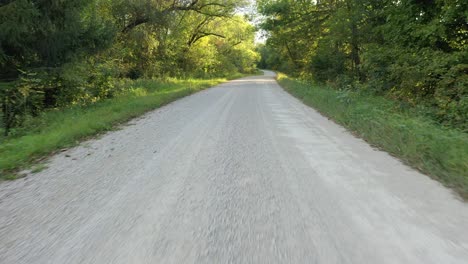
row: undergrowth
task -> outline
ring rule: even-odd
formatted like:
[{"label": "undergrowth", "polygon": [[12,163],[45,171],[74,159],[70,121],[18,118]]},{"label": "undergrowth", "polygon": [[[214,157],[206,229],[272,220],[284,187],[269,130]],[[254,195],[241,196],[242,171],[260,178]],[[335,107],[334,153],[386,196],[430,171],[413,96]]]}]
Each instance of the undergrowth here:
[{"label": "undergrowth", "polygon": [[468,198],[468,135],[462,131],[444,127],[410,109],[401,109],[398,103],[381,96],[375,96],[347,90],[343,91],[332,89],[291,78],[283,74],[278,74],[278,81],[285,90],[301,100],[355,133],[370,143],[394,155],[413,167],[418,169],[457,191],[464,199]]}]

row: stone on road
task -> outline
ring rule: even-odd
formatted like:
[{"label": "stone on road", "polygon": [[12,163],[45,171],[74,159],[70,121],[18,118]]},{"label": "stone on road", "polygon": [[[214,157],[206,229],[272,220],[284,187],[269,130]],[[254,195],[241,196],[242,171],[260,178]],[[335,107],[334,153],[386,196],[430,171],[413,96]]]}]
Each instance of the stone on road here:
[{"label": "stone on road", "polygon": [[271,71],[264,76],[249,77],[229,82],[185,98],[147,114],[122,128],[52,157],[46,170],[26,178],[0,184],[0,264],[40,263],[327,263],[468,263],[468,206],[440,184],[406,166],[386,153],[373,148],[289,95],[278,86]]}]

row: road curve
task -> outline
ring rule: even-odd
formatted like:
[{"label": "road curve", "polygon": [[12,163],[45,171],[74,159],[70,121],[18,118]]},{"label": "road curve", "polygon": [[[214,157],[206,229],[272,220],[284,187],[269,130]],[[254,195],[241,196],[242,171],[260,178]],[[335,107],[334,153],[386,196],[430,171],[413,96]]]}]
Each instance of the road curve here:
[{"label": "road curve", "polygon": [[435,181],[409,168],[388,154],[374,149],[286,93],[276,83],[270,71],[264,76],[250,77],[232,81],[185,98],[147,114],[122,128],[52,157],[46,170],[26,178],[0,184],[0,264],[38,263],[278,263],[445,263],[468,263],[468,206]]}]

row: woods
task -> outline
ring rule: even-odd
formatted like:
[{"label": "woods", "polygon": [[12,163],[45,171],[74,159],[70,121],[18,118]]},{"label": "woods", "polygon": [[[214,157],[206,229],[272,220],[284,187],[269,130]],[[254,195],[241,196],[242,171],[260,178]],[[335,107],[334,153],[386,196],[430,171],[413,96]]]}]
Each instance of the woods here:
[{"label": "woods", "polygon": [[136,1],[84,0],[59,1],[25,0],[9,0],[0,4],[0,88],[1,130],[4,135],[11,134],[28,119],[40,115],[44,110],[76,105],[84,105],[112,97],[123,89],[118,80],[146,78],[164,79],[169,77],[188,78],[224,77],[236,72],[252,72],[260,59],[260,68],[270,68],[316,82],[327,84],[331,87],[380,95],[399,101],[402,107],[414,107],[442,125],[467,131],[468,127],[468,22],[468,2],[457,0],[406,0],[402,1],[348,0],[297,1],[287,0],[258,0],[257,6],[263,22],[259,25],[267,34],[266,44],[254,47],[255,29],[243,16],[235,14],[237,9],[246,5],[248,1],[218,0],[140,0]]},{"label": "woods", "polygon": [[236,14],[236,9],[244,5],[244,1],[222,0],[141,0],[136,1],[86,0],[72,0],[68,1],[54,0],[13,0],[4,2],[0,6],[0,104],[2,121],[0,127],[4,135],[14,136],[16,129],[47,110],[79,105],[86,105],[117,95],[127,88],[120,84],[126,79],[204,78],[225,77],[238,72],[246,73],[254,71],[259,57],[255,51],[254,42],[255,29],[244,17]]},{"label": "woods", "polygon": [[[259,0],[255,2],[258,14],[245,15],[239,10],[252,5],[254,1],[214,0],[139,0],[135,1],[113,0],[11,0],[0,3],[0,151],[4,157],[0,162],[0,173],[11,172],[56,149],[72,145],[84,138],[109,129],[114,125],[189,94],[219,83],[240,73],[254,73],[257,67],[276,70],[290,75],[279,80],[280,84],[287,84],[286,90],[328,115],[371,142],[428,173],[436,174],[447,183],[467,191],[468,182],[460,171],[466,171],[466,133],[468,129],[468,2],[457,0],[326,0],[314,1],[280,0]],[[264,44],[255,42],[257,29],[262,29],[266,40]],[[74,130],[63,124],[81,124]],[[98,113],[109,113],[106,120]],[[317,88],[304,90],[307,85]]]},{"label": "woods", "polygon": [[468,194],[468,106],[468,2],[456,0],[322,0],[318,1],[258,0],[258,10],[263,16],[261,27],[266,33],[266,44],[257,48],[261,56],[260,67],[271,68],[287,74],[280,74],[278,81],[285,90],[376,147],[393,155],[414,168],[421,171],[455,190],[465,199]]},{"label": "woods", "polygon": [[275,0],[258,0],[258,8],[264,19],[261,27],[267,32],[268,40],[259,50],[263,57],[259,67],[271,68],[318,83],[324,83],[333,88],[383,96],[398,101],[402,108],[412,108],[442,125],[464,131],[468,129],[468,2],[459,0],[331,0],[309,1]]}]

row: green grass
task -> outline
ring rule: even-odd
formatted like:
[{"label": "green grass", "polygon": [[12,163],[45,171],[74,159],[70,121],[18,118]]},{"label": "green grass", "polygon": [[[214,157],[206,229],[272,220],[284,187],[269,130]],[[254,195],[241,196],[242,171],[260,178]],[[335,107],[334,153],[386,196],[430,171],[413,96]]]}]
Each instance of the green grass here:
[{"label": "green grass", "polygon": [[37,173],[42,171],[47,168],[47,165],[43,164],[38,164],[34,166],[33,166],[31,170],[31,173]]},{"label": "green grass", "polygon": [[17,174],[11,173],[6,174],[2,175],[2,179],[5,180],[14,180],[20,178]]},{"label": "green grass", "polygon": [[[125,122],[150,110],[160,107],[177,99],[226,81],[226,78],[204,80],[200,79],[179,80],[173,79],[164,81],[146,80],[127,81],[121,84],[127,87],[120,95],[114,98],[101,101],[85,107],[73,107],[49,111],[31,121],[27,128],[16,136],[5,138],[0,138],[0,179],[8,180],[15,179],[15,171],[32,165],[39,159],[50,154],[59,149],[74,146],[82,140],[103,132],[113,129],[117,124]],[[230,79],[241,77],[241,75],[234,75]]]},{"label": "green grass", "polygon": [[367,95],[355,92],[336,90],[314,85],[279,74],[278,81],[284,89],[310,106],[344,126],[373,145],[378,147],[394,155],[413,167],[418,169],[457,191],[463,198],[468,199],[468,135],[460,131],[443,127],[409,109],[403,111],[398,103],[380,96]]}]

